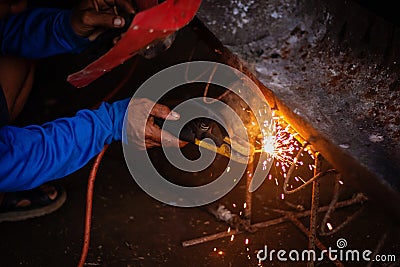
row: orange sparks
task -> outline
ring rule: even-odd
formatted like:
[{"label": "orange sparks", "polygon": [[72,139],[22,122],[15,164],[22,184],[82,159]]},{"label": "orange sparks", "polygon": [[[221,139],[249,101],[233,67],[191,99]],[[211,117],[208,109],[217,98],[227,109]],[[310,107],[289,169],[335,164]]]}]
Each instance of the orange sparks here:
[{"label": "orange sparks", "polygon": [[273,158],[277,159],[281,163],[283,167],[288,167],[294,162],[293,156],[295,151],[299,150],[298,144],[295,138],[294,139],[295,134],[290,133],[290,126],[283,127],[280,121],[281,117],[274,117],[274,126],[276,134],[275,136],[271,136],[264,133],[270,132],[265,130],[263,131],[262,140],[262,144],[263,144],[261,152],[265,152],[269,154]]}]

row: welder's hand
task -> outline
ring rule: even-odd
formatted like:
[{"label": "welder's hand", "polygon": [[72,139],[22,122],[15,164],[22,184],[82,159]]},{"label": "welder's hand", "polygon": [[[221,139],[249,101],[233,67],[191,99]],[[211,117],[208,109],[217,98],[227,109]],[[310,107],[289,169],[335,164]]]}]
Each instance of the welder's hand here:
[{"label": "welder's hand", "polygon": [[127,130],[126,128],[129,143],[134,143],[137,148],[141,150],[148,148],[160,146],[175,147],[182,147],[188,143],[181,140],[166,131],[162,131],[154,122],[154,117],[157,117],[168,120],[177,120],[181,117],[178,113],[171,111],[167,106],[155,103],[148,99],[142,98],[144,99],[134,99],[129,103],[127,122]]},{"label": "welder's hand", "polygon": [[126,22],[122,14],[133,14],[135,11],[130,0],[81,0],[81,2],[73,9],[71,17],[71,24],[76,34],[83,37],[88,37],[92,41],[98,37],[104,31],[111,28],[123,28]]}]

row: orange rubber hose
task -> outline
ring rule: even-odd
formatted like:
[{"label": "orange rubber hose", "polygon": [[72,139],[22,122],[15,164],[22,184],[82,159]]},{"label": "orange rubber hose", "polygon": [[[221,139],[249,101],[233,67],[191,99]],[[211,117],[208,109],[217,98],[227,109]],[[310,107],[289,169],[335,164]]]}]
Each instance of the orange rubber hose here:
[{"label": "orange rubber hose", "polygon": [[[104,154],[106,151],[109,145],[105,145],[102,150],[97,156],[90,172],[88,183],[87,192],[85,222],[84,237],[83,244],[80,261],[79,262],[78,267],[83,267],[85,263],[87,256],[89,248],[92,211],[94,184],[99,166]],[[127,74],[124,78],[108,95],[103,98],[101,102],[98,103],[92,107],[94,109],[99,107],[101,103],[110,99],[127,83],[129,79],[132,75],[136,68],[139,60],[136,58]]]},{"label": "orange rubber hose", "polygon": [[97,156],[94,163],[89,176],[87,192],[86,207],[85,225],[84,234],[84,238],[82,251],[80,260],[78,266],[83,267],[85,263],[87,256],[89,248],[90,238],[91,220],[92,214],[93,194],[94,190],[94,184],[99,166],[104,154],[106,151],[109,145],[105,145],[101,152]]}]

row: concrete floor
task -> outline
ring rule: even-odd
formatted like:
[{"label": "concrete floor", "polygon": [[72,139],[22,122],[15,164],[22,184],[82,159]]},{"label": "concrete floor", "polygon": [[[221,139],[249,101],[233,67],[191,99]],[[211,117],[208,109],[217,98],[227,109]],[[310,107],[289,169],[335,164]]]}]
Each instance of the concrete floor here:
[{"label": "concrete floor", "polygon": [[[232,242],[230,236],[188,247],[181,246],[183,241],[228,230],[228,225],[218,220],[202,208],[179,208],[168,206],[153,199],[139,188],[130,175],[124,160],[120,143],[113,143],[106,153],[100,167],[95,186],[92,231],[87,266],[258,266],[257,251],[267,246],[272,249],[307,249],[308,238],[288,221],[265,228],[260,228],[257,232],[237,234]],[[85,89],[75,89],[65,81],[67,75],[81,68],[93,59],[90,54],[54,57],[40,62],[34,91],[18,124],[41,123],[58,117],[71,115],[81,108],[90,108],[103,98],[111,88],[115,87],[133,65],[137,64],[135,72],[126,85],[112,100],[128,97],[149,76],[164,67],[191,59],[219,60],[217,42],[203,29],[201,24],[191,23],[180,32],[174,44],[167,52],[152,60],[134,58]],[[66,203],[57,211],[44,217],[13,223],[1,223],[0,228],[1,243],[0,248],[1,266],[75,266],[79,262],[83,235],[87,178],[91,167],[91,163],[80,170],[57,182],[66,188],[68,196]],[[346,238],[349,248],[374,251],[380,242],[379,254],[394,255],[399,259],[400,237],[398,226],[391,219],[381,212],[381,207],[367,202],[337,210],[332,217],[331,223],[336,226],[363,207],[361,213],[336,234],[319,238],[326,247],[336,248],[337,239]],[[282,216],[270,209],[276,208],[295,211],[289,204],[294,203],[302,205],[308,210],[310,206],[311,187],[281,200],[282,175],[277,168],[272,168],[271,173],[280,186],[276,186],[275,179],[267,180],[253,195],[252,224],[276,218]],[[244,178],[235,189],[218,201],[238,215],[243,210],[245,191]],[[176,175],[175,180],[196,181],[196,174],[179,177],[163,158],[158,149],[150,152],[166,175]],[[321,180],[321,206],[328,205],[332,197],[333,177],[328,176]],[[272,262],[263,262],[261,266],[305,266],[305,262],[281,262],[275,258]],[[358,191],[344,183],[340,200],[350,199]],[[205,171],[206,175],[221,167],[225,159],[219,158]],[[307,179],[312,176],[312,172],[306,167],[298,171]],[[348,262],[344,266],[367,266],[365,262]],[[316,266],[335,266],[330,261],[317,262]],[[305,217],[299,220],[307,227],[309,218]],[[184,147],[188,152],[196,150],[195,146]],[[328,168],[329,164],[325,161],[322,168]],[[203,91],[190,93],[202,95]],[[385,266],[378,264],[370,266]],[[323,216],[321,212],[319,222]]]}]

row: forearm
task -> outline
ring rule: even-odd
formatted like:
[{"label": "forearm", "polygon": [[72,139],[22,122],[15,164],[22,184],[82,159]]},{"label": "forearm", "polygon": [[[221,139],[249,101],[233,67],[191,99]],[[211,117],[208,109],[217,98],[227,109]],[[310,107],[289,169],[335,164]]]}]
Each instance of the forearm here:
[{"label": "forearm", "polygon": [[61,178],[78,170],[99,153],[105,144],[109,144],[115,140],[121,140],[122,126],[124,116],[129,100],[127,99],[110,104],[104,104],[97,110],[83,110],[77,113],[76,117],[59,119],[41,126],[30,126],[23,128],[8,126],[0,128],[0,192],[23,190],[33,188],[51,180]]},{"label": "forearm", "polygon": [[88,39],[76,35],[71,26],[70,21],[71,11],[51,8],[35,8],[9,17],[0,21],[0,32],[1,54],[6,55],[14,55],[29,58],[41,58],[64,53],[76,53],[82,51],[89,43]]}]

